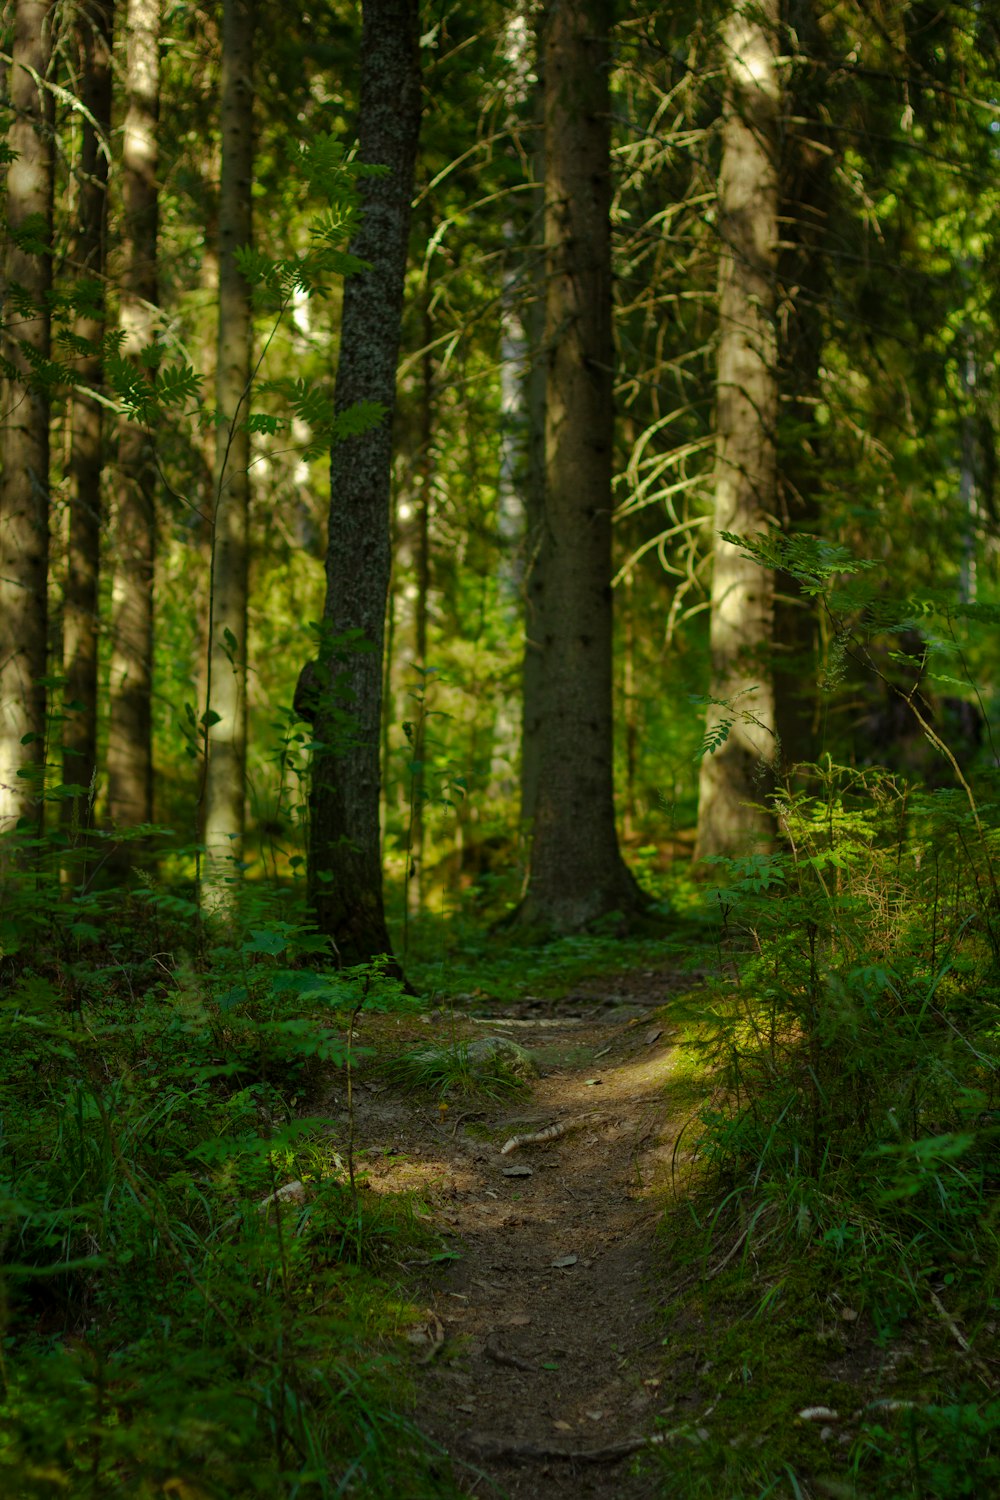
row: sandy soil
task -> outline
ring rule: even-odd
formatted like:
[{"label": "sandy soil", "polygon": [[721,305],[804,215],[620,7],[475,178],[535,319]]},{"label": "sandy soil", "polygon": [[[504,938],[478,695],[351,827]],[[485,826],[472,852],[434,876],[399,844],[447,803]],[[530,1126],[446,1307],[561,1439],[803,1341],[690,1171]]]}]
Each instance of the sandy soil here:
[{"label": "sandy soil", "polygon": [[[411,1296],[426,1312],[426,1322],[411,1332],[418,1425],[450,1452],[469,1494],[489,1494],[493,1483],[514,1500],[602,1495],[638,1500],[661,1492],[663,1471],[639,1465],[635,1452],[665,1414],[661,1377],[663,1329],[657,1321],[657,1232],[676,1136],[687,1114],[670,1107],[674,1060],[667,1000],[692,977],[650,971],[587,983],[563,1000],[494,1008],[479,998],[475,1015],[439,1019],[429,1032],[435,1040],[484,1035],[505,1036],[530,1049],[542,1071],[523,1101],[455,1103],[446,1115],[370,1083],[359,1091],[358,1124],[371,1184],[418,1188],[439,1233],[461,1258],[431,1267],[410,1263]],[[555,1126],[563,1133],[502,1153],[505,1141]]]}]

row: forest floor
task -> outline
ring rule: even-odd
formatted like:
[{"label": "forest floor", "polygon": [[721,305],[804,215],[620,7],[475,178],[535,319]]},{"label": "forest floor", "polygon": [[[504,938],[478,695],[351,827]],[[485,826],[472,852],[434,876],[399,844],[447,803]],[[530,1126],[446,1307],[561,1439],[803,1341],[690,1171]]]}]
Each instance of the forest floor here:
[{"label": "forest floor", "polygon": [[[632,1454],[674,1408],[665,1395],[658,1303],[656,1238],[678,1133],[691,1112],[690,1080],[675,1079],[687,1109],[669,1105],[676,1060],[667,1000],[692,982],[691,974],[646,971],[585,982],[563,999],[492,1006],[480,999],[477,1015],[439,1013],[418,1031],[449,1043],[485,1035],[509,1038],[530,1051],[542,1073],[524,1099],[458,1101],[444,1114],[431,1102],[422,1109],[376,1081],[361,1086],[356,1111],[367,1179],[375,1191],[415,1191],[456,1259],[429,1271],[411,1263],[411,1297],[427,1312],[423,1324],[412,1329],[417,1425],[450,1454],[468,1493],[489,1493],[494,1485],[511,1498],[609,1495],[634,1500],[659,1493],[655,1476],[636,1474]],[[504,1142],[552,1127],[561,1132],[502,1153]],[[365,1025],[383,1032],[401,1023],[382,1018]]]},{"label": "forest floor", "polygon": [[[372,1050],[354,1099],[356,1154],[370,1192],[413,1196],[427,1243],[400,1250],[398,1287],[409,1349],[410,1398],[417,1427],[446,1453],[463,1494],[566,1500],[598,1495],[626,1500],[660,1497],[860,1496],[909,1494],[905,1432],[897,1429],[939,1389],[981,1395],[985,1368],[935,1295],[924,1319],[906,1319],[889,1339],[807,1244],[772,1240],[762,1256],[748,1238],[755,1226],[699,1195],[687,1130],[711,1086],[684,1043],[698,973],[664,968],[590,977],[562,998],[495,1002],[479,992],[419,1017],[369,1016],[359,1039]],[[527,1092],[507,1097],[457,1096],[447,1106],[388,1081],[382,1063],[408,1048],[450,1047],[485,1036],[506,1038],[529,1050],[540,1071]],[[945,1477],[928,1495],[987,1493],[963,1486],[965,1407],[948,1406],[926,1449]],[[331,1113],[346,1118],[344,1095],[328,1100]],[[706,1235],[705,1212],[723,1233]],[[512,1138],[540,1137],[502,1150]]]}]

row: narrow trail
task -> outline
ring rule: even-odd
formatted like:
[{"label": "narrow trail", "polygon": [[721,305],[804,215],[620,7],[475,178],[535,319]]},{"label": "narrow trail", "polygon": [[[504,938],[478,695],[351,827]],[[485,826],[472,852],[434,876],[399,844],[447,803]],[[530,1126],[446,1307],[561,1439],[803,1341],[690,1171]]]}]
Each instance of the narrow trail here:
[{"label": "narrow trail", "polygon": [[[413,1299],[427,1311],[426,1323],[412,1332],[417,1424],[451,1454],[470,1494],[490,1493],[490,1480],[513,1500],[601,1495],[638,1500],[661,1493],[663,1476],[635,1474],[631,1458],[667,1414],[660,1396],[663,1332],[657,1321],[657,1230],[676,1137],[690,1110],[670,1108],[674,1061],[670,1023],[660,1010],[675,992],[690,985],[692,976],[650,971],[588,982],[563,1001],[482,1009],[486,1014],[459,1023],[463,1035],[505,1036],[529,1048],[543,1070],[527,1100],[456,1109],[442,1124],[433,1111],[393,1110],[399,1157],[372,1158],[371,1175],[393,1186],[419,1186],[436,1228],[459,1257],[443,1270],[414,1268]],[[502,1153],[507,1139],[545,1131],[555,1124],[561,1131]],[[371,1115],[389,1126],[384,1101],[371,1100]]]}]

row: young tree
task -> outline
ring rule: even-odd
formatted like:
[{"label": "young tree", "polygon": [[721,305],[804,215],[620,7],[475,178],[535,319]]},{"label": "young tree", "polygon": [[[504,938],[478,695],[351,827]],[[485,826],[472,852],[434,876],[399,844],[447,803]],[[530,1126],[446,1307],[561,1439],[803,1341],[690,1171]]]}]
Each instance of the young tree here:
[{"label": "young tree", "polygon": [[[108,758],[108,815],[113,828],[129,829],[151,821],[153,816],[153,778],[151,702],[154,628],[153,593],[156,547],[156,474],[155,435],[137,422],[121,422],[118,435],[118,462],[114,523],[115,574],[113,604]],[[122,278],[120,326],[124,334],[123,353],[139,366],[141,351],[154,343],[158,300],[157,253],[159,209],[158,158],[161,0],[128,0],[126,19],[126,108],[122,153]],[[127,851],[123,848],[114,862],[127,867]]]},{"label": "young tree", "polygon": [[710,747],[729,726],[724,742],[701,759],[696,857],[734,852],[769,835],[771,818],[759,805],[768,788],[776,750],[774,695],[771,656],[775,578],[719,533],[754,534],[767,528],[775,513],[778,370],[775,318],[779,196],[778,138],[782,104],[778,65],[778,0],[737,0],[721,31],[725,90],[717,216],[719,239],[719,333],[716,392],[715,552],[711,596],[711,681],[705,740]]},{"label": "young tree", "polygon": [[49,357],[53,167],[52,96],[46,86],[51,43],[52,7],[50,0],[16,0],[9,85],[13,117],[8,137],[7,214],[4,267],[2,351],[5,378],[2,396],[2,475],[0,479],[0,834],[12,831],[19,821],[41,816],[46,737],[47,577],[49,550],[49,395],[40,365]]},{"label": "young tree", "polygon": [[610,204],[610,34],[612,7],[608,0],[582,0],[578,5],[550,4],[543,15],[545,135],[546,347],[548,363],[545,407],[546,493],[540,576],[532,585],[538,605],[542,684],[530,883],[518,920],[558,931],[576,930],[606,913],[635,910],[641,897],[618,849],[613,800],[611,518],[612,512],[613,372]]},{"label": "young tree", "polygon": [[204,817],[206,863],[203,890],[208,906],[224,908],[241,865],[245,815],[249,476],[250,455],[249,410],[252,352],[252,310],[250,286],[237,265],[237,251],[250,245],[252,232],[254,0],[226,0],[223,8],[221,132],[222,156],[219,220],[219,310],[216,378],[217,430],[214,533],[212,559]]},{"label": "young tree", "polygon": [[316,735],[310,796],[309,889],[319,928],[334,944],[340,963],[354,964],[391,951],[384,913],[379,826],[379,761],[384,621],[390,568],[389,511],[393,414],[414,171],[420,119],[420,84],[417,0],[365,0],[363,9],[359,135],[359,159],[387,170],[362,180],[363,219],[349,249],[370,266],[345,284],[335,399],[338,413],[360,402],[377,402],[386,412],[380,424],[336,444],[332,450],[327,585],[319,659],[304,670],[295,700],[314,721]]},{"label": "young tree", "polygon": [[76,384],[70,397],[69,532],[63,623],[66,716],[63,733],[63,783],[86,788],[83,796],[67,797],[63,804],[64,821],[91,821],[97,773],[98,630],[104,411],[98,398],[103,375],[100,348],[105,329],[104,281],[105,277],[107,188],[110,147],[112,75],[111,62],[114,0],[96,0],[95,4],[78,12],[75,31],[82,110],[75,232],[71,252],[71,267],[79,288],[88,290],[74,321],[73,333],[90,347],[76,359]]}]

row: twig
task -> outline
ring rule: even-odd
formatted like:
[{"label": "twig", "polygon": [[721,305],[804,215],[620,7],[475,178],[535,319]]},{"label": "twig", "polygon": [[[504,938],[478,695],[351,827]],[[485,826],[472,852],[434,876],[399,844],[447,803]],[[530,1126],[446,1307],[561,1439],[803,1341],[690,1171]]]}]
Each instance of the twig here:
[{"label": "twig", "polygon": [[435,1313],[431,1312],[429,1316],[429,1321],[432,1326],[432,1342],[428,1350],[415,1361],[417,1365],[427,1365],[434,1359],[444,1346],[445,1340],[445,1334],[442,1323]]},{"label": "twig", "polygon": [[511,1137],[500,1149],[500,1155],[506,1155],[524,1145],[548,1142],[559,1138],[593,1117],[594,1111],[585,1115],[576,1117],[571,1120],[557,1122],[539,1131]]},{"label": "twig", "polygon": [[929,1294],[932,1304],[959,1346],[966,1354],[971,1352],[970,1344],[961,1331],[935,1292],[931,1290]]}]

